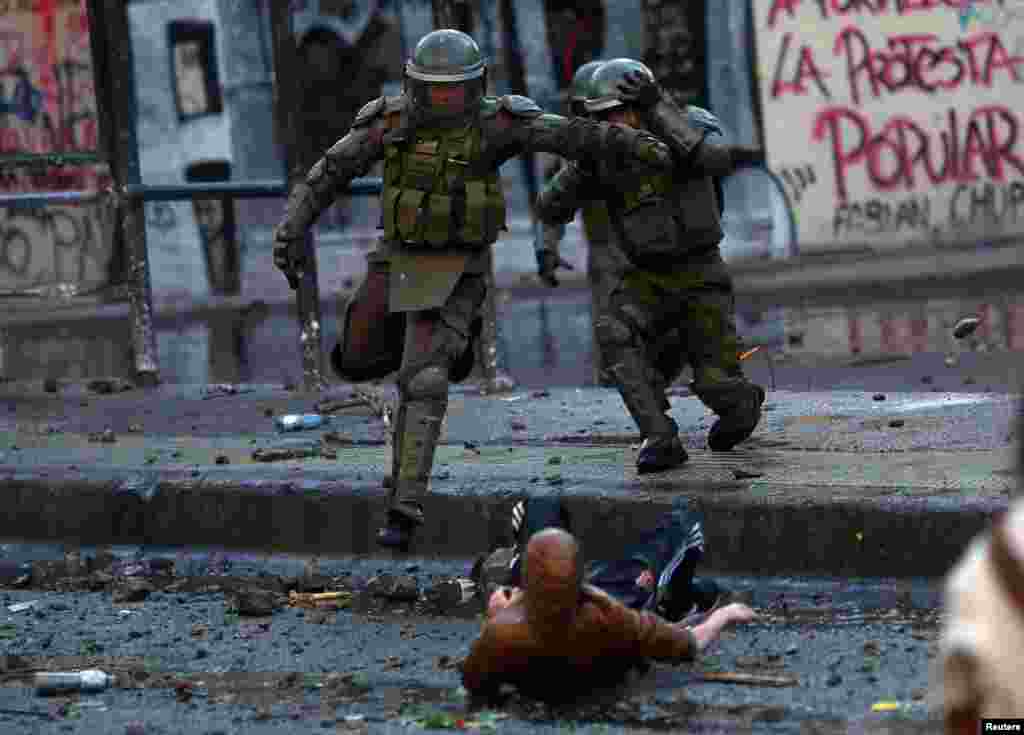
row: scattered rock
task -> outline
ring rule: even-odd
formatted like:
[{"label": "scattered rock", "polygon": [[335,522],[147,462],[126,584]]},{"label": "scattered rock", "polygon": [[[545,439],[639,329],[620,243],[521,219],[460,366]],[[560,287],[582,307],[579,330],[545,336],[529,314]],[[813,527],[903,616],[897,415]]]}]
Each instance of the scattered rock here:
[{"label": "scattered rock", "polygon": [[230,460],[226,455],[221,454],[216,456],[215,461],[216,465],[224,465],[229,464]]},{"label": "scattered rock", "polygon": [[257,449],[252,454],[252,459],[259,462],[263,462],[286,461],[298,459],[316,458],[322,455],[323,449],[318,446],[311,446],[307,447],[291,447],[269,448]]},{"label": "scattered rock", "polygon": [[134,386],[126,381],[116,378],[110,379],[96,379],[92,380],[87,383],[87,388],[92,391],[99,394],[110,394],[116,392],[121,392],[131,390]]},{"label": "scattered rock", "polygon": [[418,600],[420,595],[417,581],[414,577],[407,575],[400,575],[382,574],[372,578],[367,582],[366,591],[373,596],[399,602],[410,602]]},{"label": "scattered rock", "polygon": [[191,636],[195,638],[202,638],[207,636],[209,629],[208,625],[200,623],[192,625],[191,632]]},{"label": "scattered rock", "polygon": [[174,686],[176,700],[181,703],[186,703],[192,699],[193,691],[191,682],[185,681],[179,681]]},{"label": "scattered rock", "polygon": [[112,591],[112,601],[116,603],[124,603],[139,602],[145,600],[155,589],[154,585],[146,579],[138,577],[127,577]]},{"label": "scattered rock", "polygon": [[957,339],[963,339],[972,334],[982,322],[978,317],[965,317],[958,321],[953,330],[953,336]]},{"label": "scattered rock", "polygon": [[881,651],[881,644],[876,640],[869,640],[864,643],[863,648],[865,655],[880,655]]},{"label": "scattered rock", "polygon": [[88,441],[94,443],[116,443],[117,438],[112,429],[108,428],[103,431],[90,433],[88,437]]},{"label": "scattered rock", "polygon": [[237,612],[241,616],[266,616],[271,615],[279,609],[283,602],[279,594],[271,590],[256,588],[250,588],[228,592],[227,597],[229,610]]},{"label": "scattered rock", "polygon": [[891,428],[902,428],[905,424],[905,420],[900,419],[889,420],[888,425]]},{"label": "scattered rock", "polygon": [[886,395],[882,393],[877,393],[873,395],[873,400],[876,401],[882,401],[886,400]]}]

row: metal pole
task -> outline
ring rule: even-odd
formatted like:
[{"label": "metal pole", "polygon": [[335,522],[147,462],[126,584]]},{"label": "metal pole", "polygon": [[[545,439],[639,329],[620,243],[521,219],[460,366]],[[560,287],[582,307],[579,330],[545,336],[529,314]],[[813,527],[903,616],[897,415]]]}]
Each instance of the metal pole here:
[{"label": "metal pole", "polygon": [[111,173],[115,186],[115,203],[120,226],[120,244],[127,254],[131,315],[132,343],[136,380],[140,385],[151,386],[160,383],[152,305],[152,294],[145,226],[144,203],[141,198],[123,196],[128,187],[140,185],[141,181],[136,134],[136,101],[133,59],[126,3],[121,0],[89,0],[90,41],[93,58],[93,74],[100,114],[100,128],[109,158]]},{"label": "metal pole", "polygon": [[[278,142],[282,146],[285,165],[285,179],[290,188],[305,176],[297,101],[295,97],[296,80],[300,78],[301,70],[297,68],[298,56],[292,25],[290,2],[271,0],[270,5],[274,63],[274,101],[277,120]],[[300,332],[300,348],[302,357],[304,389],[308,391],[321,391],[324,387],[320,305],[317,262],[314,236],[312,227],[307,231],[304,243],[305,269],[296,293],[296,300]]]}]

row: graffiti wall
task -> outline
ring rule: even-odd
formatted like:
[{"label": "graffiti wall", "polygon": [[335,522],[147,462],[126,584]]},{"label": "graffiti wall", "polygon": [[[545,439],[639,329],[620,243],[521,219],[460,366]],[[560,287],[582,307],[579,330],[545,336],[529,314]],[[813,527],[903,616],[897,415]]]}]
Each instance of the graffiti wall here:
[{"label": "graffiti wall", "polygon": [[753,0],[758,82],[769,167],[780,176],[796,221],[800,250],[837,249],[849,246],[899,247],[914,243],[935,244],[993,240],[1024,234],[1024,111],[1018,101],[1024,93],[1024,0]]},{"label": "graffiti wall", "polygon": [[[0,0],[0,154],[41,154],[65,151],[92,152],[100,146],[90,56],[86,0]],[[0,291],[13,291],[56,282],[72,282],[81,286],[98,285],[107,280],[110,258],[109,220],[103,207],[89,205],[0,210]],[[59,168],[0,168],[0,191],[9,192],[104,189],[110,182],[104,166],[82,165]]]}]

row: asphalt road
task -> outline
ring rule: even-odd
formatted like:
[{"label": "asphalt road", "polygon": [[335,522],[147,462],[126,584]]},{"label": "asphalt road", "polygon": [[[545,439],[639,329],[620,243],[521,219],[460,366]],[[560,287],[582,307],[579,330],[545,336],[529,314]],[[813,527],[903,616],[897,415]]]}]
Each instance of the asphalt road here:
[{"label": "asphalt road", "polygon": [[[0,590],[0,660],[8,670],[0,688],[0,733],[172,733],[186,735],[313,732],[413,732],[445,717],[485,723],[491,715],[469,712],[453,663],[464,656],[479,627],[474,618],[437,616],[411,604],[377,600],[364,592],[368,579],[380,571],[410,574],[424,590],[436,578],[464,572],[465,561],[348,559],[325,562],[320,571],[356,594],[351,609],[325,613],[286,608],[262,618],[239,617],[228,610],[226,590],[244,575],[295,572],[298,562],[236,557],[227,560],[227,576],[202,576],[178,591],[156,591],[140,603],[114,603],[109,592]],[[694,666],[659,666],[619,688],[571,706],[552,708],[511,696],[492,709],[494,732],[716,732],[815,733],[935,731],[926,696],[937,628],[934,584],[909,582],[728,578],[721,580],[760,610],[760,621],[726,633]],[[118,675],[116,687],[100,694],[39,698],[16,670],[29,667],[66,670],[92,665]],[[784,686],[753,686],[703,681],[702,676],[716,672],[736,672],[791,680]],[[177,558],[178,568],[196,574],[225,571],[224,557],[191,556]],[[11,613],[7,605],[38,599],[34,609]],[[873,713],[879,702],[891,709]]]}]

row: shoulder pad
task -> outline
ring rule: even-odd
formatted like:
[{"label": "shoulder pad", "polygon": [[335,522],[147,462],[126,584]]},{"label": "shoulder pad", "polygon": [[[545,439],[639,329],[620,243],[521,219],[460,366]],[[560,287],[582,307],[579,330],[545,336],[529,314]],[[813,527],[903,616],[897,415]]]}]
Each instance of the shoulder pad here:
[{"label": "shoulder pad", "polygon": [[712,112],[700,107],[689,105],[686,110],[688,122],[693,126],[710,133],[724,134],[719,120]]},{"label": "shoulder pad", "polygon": [[358,112],[352,124],[353,128],[365,126],[369,124],[381,114],[385,107],[387,99],[383,96],[375,99],[365,104]]},{"label": "shoulder pad", "polygon": [[527,116],[531,117],[542,114],[543,110],[531,99],[527,97],[519,95],[505,95],[498,100],[501,107],[510,113],[517,116]]}]

